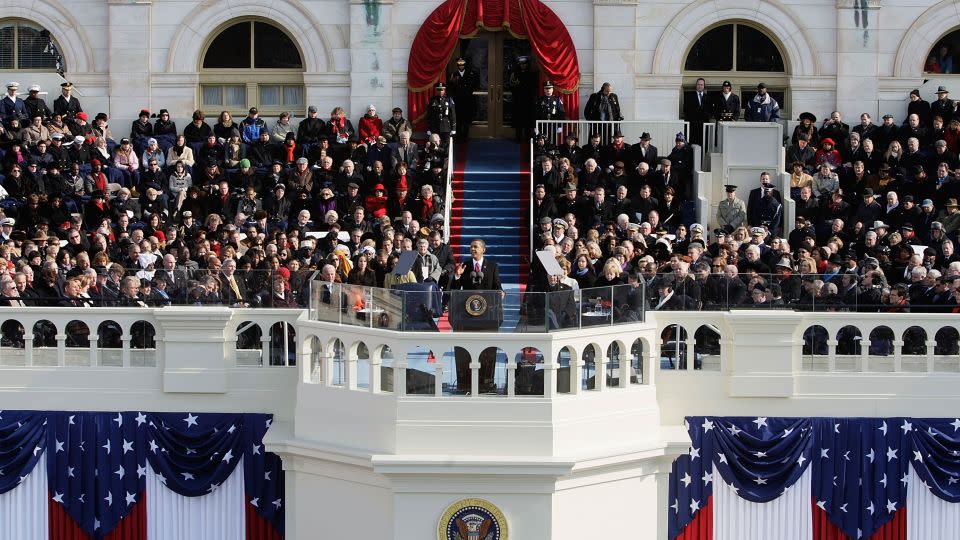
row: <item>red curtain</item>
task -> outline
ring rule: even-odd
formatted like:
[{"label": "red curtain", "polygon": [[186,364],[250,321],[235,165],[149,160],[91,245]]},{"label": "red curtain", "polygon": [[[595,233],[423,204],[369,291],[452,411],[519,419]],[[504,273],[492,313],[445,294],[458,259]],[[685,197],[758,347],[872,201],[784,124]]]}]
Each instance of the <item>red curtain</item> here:
[{"label": "red curtain", "polygon": [[[110,533],[104,536],[104,540],[147,540],[147,520],[146,511],[145,492],[141,492],[137,497],[137,501],[127,514]],[[48,516],[49,536],[50,540],[89,540],[90,536],[86,534],[67,512],[63,505],[52,500],[52,494],[48,503]]]},{"label": "red curtain", "polygon": [[408,63],[408,115],[416,129],[424,129],[426,106],[434,92],[433,87],[436,82],[445,79],[446,69],[459,38],[473,36],[480,30],[496,31],[505,30],[517,37],[529,39],[534,54],[541,68],[541,79],[551,79],[562,97],[568,118],[575,119],[579,116],[579,86],[580,72],[575,48],[565,26],[556,14],[539,0],[446,0],[423,23],[413,42]]}]

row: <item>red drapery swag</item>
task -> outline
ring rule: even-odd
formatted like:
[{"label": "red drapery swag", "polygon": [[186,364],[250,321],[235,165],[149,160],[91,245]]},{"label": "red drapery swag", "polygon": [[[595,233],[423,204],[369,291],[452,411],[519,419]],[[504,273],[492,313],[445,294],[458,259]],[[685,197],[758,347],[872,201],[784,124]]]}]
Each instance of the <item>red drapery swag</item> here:
[{"label": "red drapery swag", "polygon": [[423,23],[412,44],[408,65],[408,117],[417,129],[424,129],[427,103],[434,93],[435,83],[446,78],[446,69],[460,37],[473,37],[480,30],[507,30],[514,36],[529,39],[534,54],[540,66],[542,80],[551,80],[562,99],[569,119],[577,119],[579,114],[579,98],[578,89],[580,74],[575,47],[563,23],[555,13],[539,0],[446,0]]}]

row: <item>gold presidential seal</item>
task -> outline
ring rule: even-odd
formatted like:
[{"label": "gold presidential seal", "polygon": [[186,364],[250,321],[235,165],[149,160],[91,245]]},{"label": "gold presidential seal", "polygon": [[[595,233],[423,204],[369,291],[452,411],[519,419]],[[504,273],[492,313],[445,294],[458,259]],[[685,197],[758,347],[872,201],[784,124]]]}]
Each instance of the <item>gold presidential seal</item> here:
[{"label": "gold presidential seal", "polygon": [[475,498],[469,498],[460,500],[450,505],[442,515],[438,525],[438,540],[508,540],[508,528],[506,518],[499,508],[487,500]]},{"label": "gold presidential seal", "polygon": [[475,294],[468,296],[465,302],[465,312],[471,316],[476,317],[484,315],[488,308],[488,302],[484,296],[480,294]]}]

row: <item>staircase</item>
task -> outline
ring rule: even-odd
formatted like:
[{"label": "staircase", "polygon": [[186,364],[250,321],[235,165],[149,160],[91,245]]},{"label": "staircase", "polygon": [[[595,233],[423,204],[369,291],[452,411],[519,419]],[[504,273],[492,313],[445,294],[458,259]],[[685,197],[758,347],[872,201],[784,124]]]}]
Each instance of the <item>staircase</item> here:
[{"label": "staircase", "polygon": [[510,330],[517,324],[520,297],[517,291],[525,280],[528,269],[527,236],[529,177],[528,165],[522,155],[520,146],[513,141],[479,139],[469,141],[457,156],[453,188],[455,198],[451,219],[451,246],[461,261],[469,259],[469,244],[473,238],[485,239],[487,247],[486,256],[498,264],[503,287],[508,293],[505,300],[503,329]]}]

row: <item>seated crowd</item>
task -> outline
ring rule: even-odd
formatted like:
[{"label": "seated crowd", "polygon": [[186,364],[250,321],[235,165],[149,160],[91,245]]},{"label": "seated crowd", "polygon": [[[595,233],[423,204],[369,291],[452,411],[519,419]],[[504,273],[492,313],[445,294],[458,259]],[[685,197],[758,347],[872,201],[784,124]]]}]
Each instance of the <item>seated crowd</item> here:
[{"label": "seated crowd", "polygon": [[[705,224],[694,223],[692,152],[681,132],[665,158],[645,132],[637,144],[626,143],[618,130],[610,143],[603,145],[595,133],[583,147],[572,134],[559,149],[541,137],[535,145],[533,229],[535,249],[553,249],[565,273],[554,287],[584,288],[632,283],[645,286],[649,309],[722,309],[742,307],[898,312],[960,312],[960,257],[957,253],[960,188],[960,115],[946,88],[940,87],[937,102],[927,103],[913,90],[907,115],[900,125],[887,113],[879,126],[864,112],[857,126],[847,126],[838,110],[820,124],[812,113],[799,114],[799,124],[787,139],[785,172],[790,174],[788,194],[780,193],[777,171],[764,172],[743,198],[732,184]],[[785,229],[781,226],[786,197],[796,202],[796,220]],[[534,264],[530,284],[545,287],[547,276]],[[737,115],[709,114],[705,121],[739,119]]]},{"label": "seated crowd", "polygon": [[423,144],[411,141],[412,126],[397,107],[385,121],[372,104],[355,126],[340,107],[334,108],[328,120],[320,118],[314,105],[297,124],[289,112],[267,122],[254,107],[244,119],[235,120],[226,110],[211,124],[200,109],[181,131],[164,108],[154,115],[144,108],[127,135],[114,136],[105,113],[96,114],[92,123],[67,82],[51,110],[33,86],[27,99],[18,97],[18,83],[10,83],[0,103],[0,276],[0,304],[18,306],[160,306],[174,304],[218,304],[234,306],[304,307],[310,278],[327,270],[339,282],[382,286],[400,252],[422,239],[449,258],[443,272],[453,269],[452,254],[443,242],[447,149],[436,134]]}]

